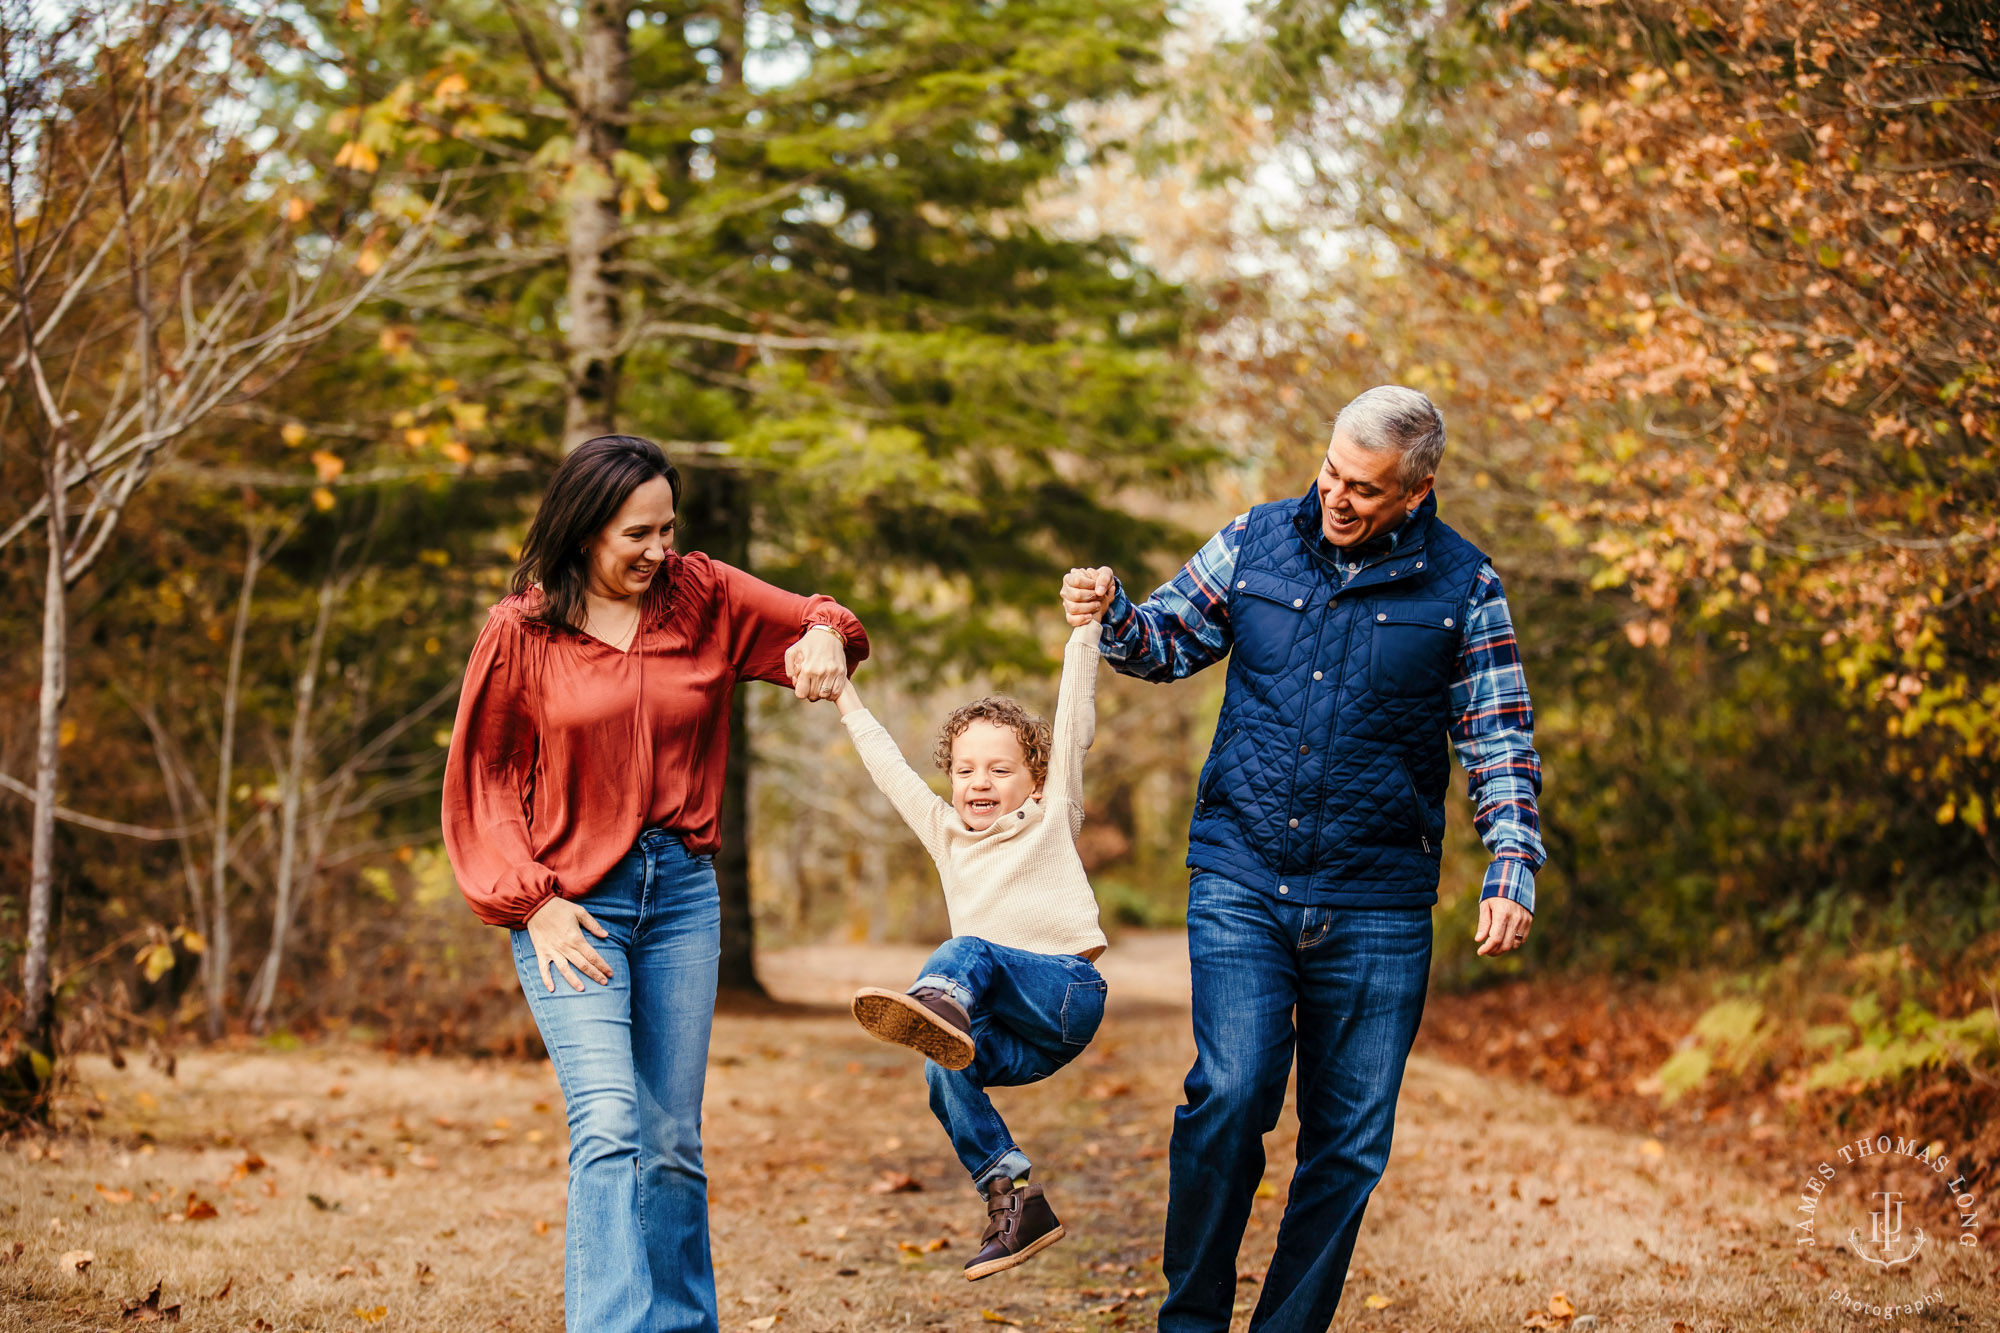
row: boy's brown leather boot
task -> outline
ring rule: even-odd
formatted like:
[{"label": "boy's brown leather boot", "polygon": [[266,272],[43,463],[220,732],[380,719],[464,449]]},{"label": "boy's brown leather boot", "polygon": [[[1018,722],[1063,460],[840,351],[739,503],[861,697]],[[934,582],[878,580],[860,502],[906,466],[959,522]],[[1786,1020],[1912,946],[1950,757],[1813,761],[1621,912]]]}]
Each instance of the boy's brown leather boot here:
[{"label": "boy's brown leather boot", "polygon": [[967,1280],[977,1280],[1020,1264],[1062,1238],[1067,1233],[1046,1200],[1042,1185],[1032,1183],[1017,1189],[1009,1178],[1001,1175],[990,1185],[987,1199],[988,1225],[981,1238],[982,1246],[964,1268]]}]

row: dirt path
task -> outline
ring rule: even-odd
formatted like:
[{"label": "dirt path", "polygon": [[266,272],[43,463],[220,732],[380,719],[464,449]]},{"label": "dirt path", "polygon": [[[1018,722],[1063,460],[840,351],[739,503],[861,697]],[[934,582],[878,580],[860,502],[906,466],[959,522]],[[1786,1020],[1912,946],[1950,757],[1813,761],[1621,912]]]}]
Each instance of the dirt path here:
[{"label": "dirt path", "polygon": [[[385,1058],[368,1050],[321,1050],[194,1055],[171,1081],[152,1069],[88,1062],[72,1105],[83,1133],[0,1156],[0,1330],[97,1329],[119,1324],[120,1305],[162,1278],[187,1327],[223,1329],[560,1330],[564,1171],[561,1103],[547,1066]],[[1169,1130],[1189,1058],[1183,944],[1166,935],[1129,937],[1105,961],[1114,1001],[1097,1044],[1076,1066],[1043,1085],[999,1095],[1073,1235],[1022,1270],[970,1285],[958,1274],[984,1217],[926,1106],[918,1061],[861,1033],[836,1005],[856,984],[907,979],[924,950],[819,948],[769,956],[764,971],[792,1008],[718,1019],[705,1117],[723,1323],[726,1331],[1152,1327]],[[1787,1199],[1715,1161],[1582,1121],[1558,1098],[1418,1056],[1405,1082],[1392,1164],[1370,1207],[1336,1329],[1518,1330],[1531,1310],[1561,1328],[1565,1292],[1578,1329],[1726,1330],[1884,1328],[1827,1303],[1843,1276],[1795,1264]],[[1952,1255],[1925,1278],[1948,1299],[1943,1312],[1890,1326],[1995,1329],[1991,1268]],[[1283,1207],[1295,1123],[1289,1114],[1269,1141],[1270,1164],[1242,1254],[1241,1328]],[[78,1250],[96,1255],[81,1276],[60,1257]],[[880,1193],[907,1175],[920,1190]]]}]

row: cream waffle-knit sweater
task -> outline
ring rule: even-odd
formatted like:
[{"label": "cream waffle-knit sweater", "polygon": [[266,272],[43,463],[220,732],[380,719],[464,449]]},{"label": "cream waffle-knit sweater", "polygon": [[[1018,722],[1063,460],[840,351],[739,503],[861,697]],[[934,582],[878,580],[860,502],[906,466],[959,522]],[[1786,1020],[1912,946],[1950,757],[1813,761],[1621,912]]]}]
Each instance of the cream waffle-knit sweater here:
[{"label": "cream waffle-knit sweater", "polygon": [[1074,842],[1084,820],[1081,777],[1084,757],[1094,738],[1094,697],[1100,627],[1095,622],[1075,629],[1066,645],[1044,793],[976,833],[908,764],[888,731],[864,708],[842,718],[872,778],[919,838],[938,868],[953,933],[1032,952],[1094,955],[1108,944],[1099,924],[1098,907]]}]

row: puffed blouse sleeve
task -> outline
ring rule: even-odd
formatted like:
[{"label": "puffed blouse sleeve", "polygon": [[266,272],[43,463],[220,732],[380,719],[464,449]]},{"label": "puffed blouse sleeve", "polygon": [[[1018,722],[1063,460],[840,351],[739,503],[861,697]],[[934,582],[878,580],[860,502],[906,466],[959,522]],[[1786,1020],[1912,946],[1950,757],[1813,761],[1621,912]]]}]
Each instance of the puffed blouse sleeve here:
[{"label": "puffed blouse sleeve", "polygon": [[531,914],[560,890],[554,871],[536,862],[530,826],[539,743],[533,682],[536,643],[517,610],[496,606],[472,650],[461,691],[443,778],[442,834],[459,886],[475,914],[486,923],[521,929]]}]

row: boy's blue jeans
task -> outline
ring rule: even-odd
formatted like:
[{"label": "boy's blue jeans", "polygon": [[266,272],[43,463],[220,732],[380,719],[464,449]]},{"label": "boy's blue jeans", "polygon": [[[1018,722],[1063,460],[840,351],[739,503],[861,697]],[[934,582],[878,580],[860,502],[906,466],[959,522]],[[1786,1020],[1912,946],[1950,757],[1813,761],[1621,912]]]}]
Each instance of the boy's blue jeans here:
[{"label": "boy's blue jeans", "polygon": [[931,1109],[946,1130],[961,1161],[982,1194],[996,1176],[1022,1177],[1031,1167],[986,1093],[988,1087],[1027,1085],[1052,1075],[1084,1050],[1102,1021],[1107,985],[1092,963],[1080,956],[1043,954],[1000,946],[976,937],[959,936],[945,942],[933,953],[911,991],[930,985],[951,995],[970,1013],[976,1053],[972,1065],[954,1072],[926,1060]]},{"label": "boy's blue jeans", "polygon": [[1256,1333],[1324,1333],[1333,1319],[1368,1198],[1388,1163],[1396,1099],[1424,1004],[1432,942],[1430,910],[1330,908],[1294,905],[1212,873],[1197,872],[1191,880],[1188,925],[1196,1061],[1185,1082],[1186,1103],[1176,1111],[1169,1153],[1170,1181],[1163,1263],[1169,1291],[1158,1316],[1161,1333],[1225,1333],[1230,1327],[1240,1241],[1266,1163],[1262,1138],[1278,1124],[1296,1047],[1298,1136],[1296,1165],[1273,1256],[1249,1328]]},{"label": "boy's blue jeans", "polygon": [[565,1097],[570,1141],[564,1288],[566,1328],[573,1333],[712,1333],[718,1329],[699,1118],[717,984],[719,901],[710,857],[690,855],[676,836],[650,828],[610,873],[580,901],[610,935],[587,940],[611,968],[609,985],[584,978],[584,991],[574,991],[557,969],[553,993],[543,986],[533,946],[525,929],[511,932],[517,972]]}]

